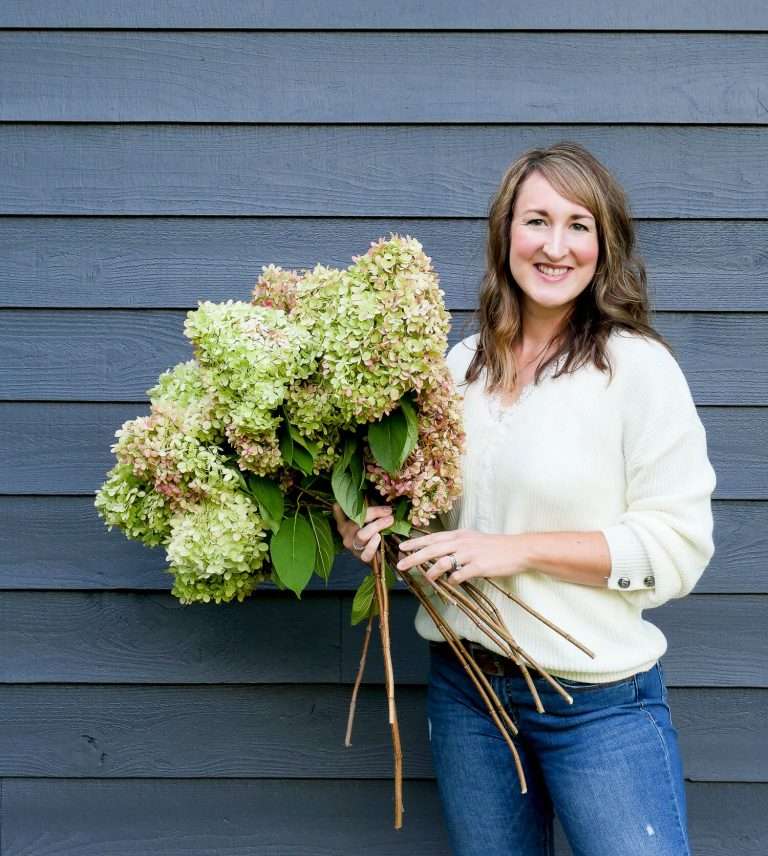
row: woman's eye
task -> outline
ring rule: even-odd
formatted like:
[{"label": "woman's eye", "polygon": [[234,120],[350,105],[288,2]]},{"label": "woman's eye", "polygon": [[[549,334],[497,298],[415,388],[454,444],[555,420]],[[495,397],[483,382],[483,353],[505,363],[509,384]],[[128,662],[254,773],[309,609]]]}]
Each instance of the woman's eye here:
[{"label": "woman's eye", "polygon": [[535,218],[528,221],[527,221],[526,225],[533,225],[545,222],[540,218]]},{"label": "woman's eye", "polygon": [[581,223],[575,223],[573,224],[575,227],[579,227],[579,230],[588,231],[589,231],[588,227],[585,224]]}]

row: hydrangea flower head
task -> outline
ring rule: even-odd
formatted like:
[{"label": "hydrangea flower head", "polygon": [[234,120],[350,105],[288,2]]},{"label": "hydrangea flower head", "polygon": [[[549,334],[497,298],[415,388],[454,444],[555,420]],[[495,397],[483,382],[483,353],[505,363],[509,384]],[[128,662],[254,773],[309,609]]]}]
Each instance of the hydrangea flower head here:
[{"label": "hydrangea flower head", "polygon": [[291,317],[312,329],[313,337],[321,344],[318,368],[306,381],[291,386],[286,404],[290,419],[309,435],[319,433],[323,424],[349,429],[360,423],[375,421],[393,410],[405,392],[420,389],[432,366],[441,363],[447,346],[449,318],[431,261],[416,238],[394,236],[373,243],[365,255],[354,257],[354,264],[342,272],[318,266],[300,283],[298,302]]},{"label": "hydrangea flower head", "polygon": [[285,270],[278,266],[271,264],[262,266],[262,273],[253,289],[251,302],[255,305],[278,309],[290,313],[295,307],[297,300],[297,290],[302,277],[296,270]]},{"label": "hydrangea flower head", "polygon": [[[205,370],[207,382],[216,390],[215,415],[227,424],[227,435],[234,446],[244,446],[248,439],[269,449],[280,421],[276,411],[285,399],[287,387],[296,379],[308,376],[315,366],[317,348],[309,332],[291,321],[283,310],[230,300],[225,303],[200,302],[198,309],[189,313],[185,322],[185,334],[192,340],[198,361]],[[270,465],[265,460],[262,470],[268,473]]]},{"label": "hydrangea flower head", "polygon": [[237,473],[227,466],[224,456],[218,447],[202,444],[191,434],[187,433],[184,418],[179,419],[177,408],[160,403],[152,406],[150,415],[126,421],[115,434],[117,441],[111,448],[119,463],[129,467],[137,478],[153,484],[155,490],[160,494],[176,509],[193,504],[213,491],[237,484]]},{"label": "hydrangea flower head", "polygon": [[166,549],[168,562],[175,577],[172,593],[183,603],[241,601],[255,589],[258,584],[268,578],[270,574],[260,572],[268,552],[267,532],[254,501],[240,491],[222,491],[208,497],[193,508],[174,516],[171,526],[171,536]]},{"label": "hydrangea flower head", "polygon": [[195,360],[188,360],[161,374],[156,385],[147,391],[151,404],[167,413],[173,413],[175,422],[183,427],[184,432],[193,436],[201,442],[216,444],[223,439],[227,422],[216,411],[216,393],[211,380]]},{"label": "hydrangea flower head", "polygon": [[107,474],[107,479],[97,492],[94,503],[96,509],[110,530],[115,526],[120,527],[128,538],[138,540],[151,547],[166,543],[170,536],[172,513],[170,506],[164,497],[155,491],[151,483],[137,478],[130,466],[118,463]]}]

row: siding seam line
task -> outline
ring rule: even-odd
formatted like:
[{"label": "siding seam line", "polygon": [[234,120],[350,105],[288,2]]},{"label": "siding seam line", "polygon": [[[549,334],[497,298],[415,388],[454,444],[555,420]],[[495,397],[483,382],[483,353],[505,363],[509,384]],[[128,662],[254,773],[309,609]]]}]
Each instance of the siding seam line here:
[{"label": "siding seam line", "polygon": [[338,683],[341,684],[343,679],[343,611],[344,613],[343,602],[344,598],[340,592],[337,596],[339,608],[338,619],[338,643],[339,647],[338,662]]}]

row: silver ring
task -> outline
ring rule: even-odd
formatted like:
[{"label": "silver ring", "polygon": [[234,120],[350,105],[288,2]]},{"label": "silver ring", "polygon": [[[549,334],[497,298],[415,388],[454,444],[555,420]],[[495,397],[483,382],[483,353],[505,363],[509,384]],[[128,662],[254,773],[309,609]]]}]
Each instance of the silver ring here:
[{"label": "silver ring", "polygon": [[455,554],[451,554],[450,559],[452,568],[452,572],[455,572],[461,569],[462,565],[456,558]]},{"label": "silver ring", "polygon": [[356,537],[357,536],[353,537],[352,546],[352,550],[356,552],[360,552],[364,549],[366,545],[365,544],[359,545],[357,543],[357,539]]}]

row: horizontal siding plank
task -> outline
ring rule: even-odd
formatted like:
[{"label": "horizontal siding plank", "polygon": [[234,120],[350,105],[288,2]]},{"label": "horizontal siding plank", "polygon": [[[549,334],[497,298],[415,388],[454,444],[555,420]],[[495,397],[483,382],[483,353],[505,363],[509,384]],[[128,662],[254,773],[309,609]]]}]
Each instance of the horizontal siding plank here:
[{"label": "horizontal siding plank", "polygon": [[[342,856],[361,852],[375,856],[418,853],[422,856],[443,856],[450,851],[435,781],[408,782],[403,796],[406,813],[403,829],[392,830],[392,784],[388,782],[218,780],[7,779],[3,781],[3,856],[39,856],[40,830],[46,830],[46,853],[50,856],[82,856],[84,846],[89,852],[131,856],[149,856],[146,843],[151,841],[151,856],[210,856],[214,853],[237,856]],[[705,784],[686,782],[686,795],[692,846],[697,856],[765,856],[768,838],[764,819],[768,804],[768,784]],[[555,856],[570,855],[559,821],[555,818]]]},{"label": "horizontal siding plank", "polygon": [[[768,36],[760,34],[550,33],[341,32],[255,33],[24,31],[0,31],[0,118],[4,121],[152,122],[387,123],[407,122],[462,123],[507,122],[647,122],[712,124],[768,122],[768,105],[760,93],[768,82],[765,66]],[[670,69],[685,67],[686,74],[670,74]]]},{"label": "horizontal siding plank", "polygon": [[[184,312],[163,310],[118,310],[100,311],[78,310],[6,310],[0,311],[0,393],[4,400],[65,401],[141,401],[163,370],[192,357],[192,345],[183,332]],[[696,403],[703,405],[768,405],[768,314],[694,314],[660,313],[654,323],[673,346],[690,385]],[[453,344],[476,329],[472,315],[453,312],[449,344]]]},{"label": "horizontal siding plank", "polygon": [[394,856],[398,854],[444,855],[449,851],[434,782],[408,782],[403,794],[406,817],[402,829],[393,830],[392,782],[201,780],[130,781],[30,780],[3,780],[2,856],[41,856],[41,845],[49,856],[217,856],[351,856],[364,850],[368,856]]},{"label": "horizontal siding plank", "polygon": [[[371,242],[392,232],[417,236],[432,259],[449,306],[462,310],[474,306],[482,269],[486,226],[484,221],[396,219],[282,218],[43,218],[0,218],[0,254],[7,261],[0,275],[0,305],[44,307],[193,308],[199,300],[248,299],[263,265],[274,263],[288,269],[308,269],[319,263],[342,268],[351,264],[352,256],[365,252]],[[768,222],[761,224],[731,224],[735,233],[756,226],[768,244]],[[737,259],[751,270],[763,264],[756,258],[751,262],[745,246]],[[705,231],[723,224],[698,223]],[[733,288],[738,289],[744,277],[733,277]],[[670,223],[670,236],[676,232],[677,223]],[[702,309],[710,299],[702,297]],[[719,242],[712,234],[708,242]],[[718,299],[711,289],[711,300]],[[768,294],[763,307],[768,309]]]},{"label": "horizontal siding plank", "polygon": [[[8,217],[0,219],[0,254],[6,263],[0,274],[0,306],[47,308],[193,308],[199,300],[247,299],[263,265],[275,262],[285,268],[306,269],[318,262],[344,268],[375,239],[393,232],[417,237],[431,257],[450,309],[469,310],[476,305],[483,271],[487,226],[485,220],[396,218],[383,220],[327,218],[105,218]],[[768,311],[768,221],[638,221],[638,247],[646,262],[652,303],[658,310],[721,311]]]},{"label": "horizontal siding plank", "polygon": [[[359,662],[364,625],[350,626],[351,595],[308,593],[299,602],[291,595],[263,593],[240,604],[182,606],[168,594],[88,592],[22,592],[0,591],[0,682],[153,683],[321,682],[336,681],[353,682]],[[768,687],[768,649],[762,620],[768,597],[756,595],[691,595],[645,614],[667,635],[670,648],[664,659],[668,683],[673,686]],[[428,646],[413,628],[417,602],[408,592],[392,592],[393,661],[398,682],[422,683],[426,677]],[[384,673],[375,655],[366,668],[365,682],[382,682]]]},{"label": "horizontal siding plank", "polygon": [[487,216],[488,204],[511,160],[525,149],[567,139],[584,144],[613,171],[626,188],[636,217],[764,219],[768,170],[763,129],[756,127],[592,126],[588,125],[526,126],[316,126],[8,124],[0,125],[0,214],[182,214],[314,216]]},{"label": "horizontal siding plank", "polygon": [[[110,590],[123,589],[169,591],[172,581],[167,569],[163,548],[149,549],[137,542],[129,540],[115,527],[110,533],[95,512],[91,497],[0,496],[0,518],[5,522],[5,536],[0,561],[0,589]],[[715,556],[695,589],[697,593],[768,593],[768,502],[715,501],[713,505],[715,524]],[[354,591],[367,569],[346,550],[337,557],[327,588],[333,591]],[[310,584],[311,590],[325,590],[325,583],[315,575]],[[275,588],[269,583],[263,583],[259,591]]]},{"label": "horizontal siding plank", "polygon": [[[119,681],[143,683],[168,680],[192,683],[263,682],[325,682],[339,679],[340,646],[338,597],[308,596],[303,604],[294,597],[276,597],[266,593],[242,604],[182,605],[168,594],[44,593],[3,592],[0,596],[0,649],[5,653],[0,675],[12,681]],[[66,678],[77,661],[78,678]],[[23,614],[31,623],[19,623]]]},{"label": "horizontal siding plank", "polygon": [[[385,686],[363,687],[358,698],[351,747],[344,744],[351,689],[342,686],[152,687],[58,685],[54,687],[0,685],[0,704],[5,712],[0,723],[0,775],[5,776],[46,777],[320,778],[387,779],[392,775],[391,733],[385,713]],[[671,689],[670,698],[671,715],[680,735],[685,776],[694,781],[768,782],[768,727],[763,713],[768,702],[767,690]],[[404,754],[404,776],[407,780],[434,777],[428,737],[425,686],[401,686],[396,688],[396,701]]]},{"label": "horizontal siding plank", "polygon": [[[82,856],[86,853],[120,856],[301,856],[342,856],[364,852],[370,856],[406,855],[443,856],[450,851],[435,781],[408,781],[404,790],[405,820],[401,830],[392,829],[392,783],[383,781],[310,781],[208,780],[3,779],[3,820],[2,843],[4,856],[40,856],[41,830],[45,831],[45,841],[55,842],[55,851],[46,844],[46,849],[57,856]],[[763,856],[768,850],[768,828],[764,821],[768,805],[768,784],[686,784],[691,843],[696,856]],[[570,853],[556,820],[556,856]]]},{"label": "horizontal siding plank", "polygon": [[[24,495],[29,494],[57,495],[92,493],[103,483],[106,472],[115,462],[109,446],[114,443],[114,434],[124,421],[147,414],[145,403],[121,404],[58,402],[0,402],[0,465],[0,494]],[[699,414],[707,431],[709,454],[717,474],[716,499],[768,500],[768,428],[763,407],[700,407]]]},{"label": "horizontal siding plank", "polygon": [[677,0],[674,4],[636,3],[631,0],[615,0],[609,6],[595,1],[576,4],[562,0],[536,5],[500,4],[491,0],[476,0],[470,5],[458,0],[416,4],[408,0],[392,0],[385,7],[372,4],[359,5],[347,0],[283,0],[279,3],[230,0],[220,7],[198,0],[176,0],[172,3],[157,3],[152,0],[134,0],[129,5],[115,0],[78,0],[77,4],[61,4],[55,0],[38,0],[34,5],[24,0],[4,0],[0,13],[0,27],[17,28],[216,29],[406,30],[410,29],[439,30],[638,30],[768,31],[764,5],[758,0],[732,0],[727,7],[715,0]]}]

